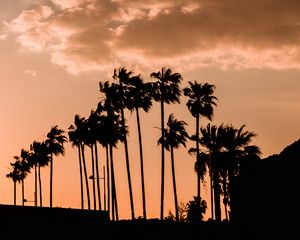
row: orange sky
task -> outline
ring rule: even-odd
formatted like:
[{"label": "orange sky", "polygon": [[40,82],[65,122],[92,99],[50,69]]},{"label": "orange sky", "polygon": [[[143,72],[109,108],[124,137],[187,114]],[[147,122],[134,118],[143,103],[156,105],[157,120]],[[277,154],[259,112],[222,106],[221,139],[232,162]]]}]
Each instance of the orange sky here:
[{"label": "orange sky", "polygon": [[[231,123],[238,127],[245,123],[248,130],[258,133],[254,143],[260,146],[264,157],[277,152],[299,138],[300,128],[300,89],[300,27],[300,3],[296,1],[267,1],[255,0],[248,4],[241,4],[239,0],[222,1],[216,0],[163,1],[159,0],[119,1],[75,0],[17,0],[0,2],[0,90],[1,114],[0,129],[0,203],[13,203],[13,185],[5,176],[8,172],[9,164],[22,148],[28,149],[33,140],[44,140],[52,125],[57,125],[66,131],[76,114],[87,116],[96,106],[99,98],[98,81],[110,80],[114,68],[123,65],[137,73],[142,73],[146,81],[150,81],[149,74],[169,65],[175,72],[180,72],[184,79],[182,86],[190,79],[216,84],[216,95],[219,99],[213,123]],[[155,103],[149,114],[142,113],[147,204],[149,217],[159,217],[160,149],[155,145],[160,132],[155,127],[160,126],[159,107]],[[79,208],[80,204],[79,177],[77,150],[66,144],[66,156],[55,159],[54,172],[54,206]],[[193,171],[194,160],[186,153],[186,149],[180,148],[175,154],[179,200],[186,202],[196,193],[196,177]],[[129,143],[136,215],[142,215],[141,207],[139,165],[135,114],[126,113],[130,130]],[[130,217],[123,148],[121,144],[116,151],[117,186],[121,218]],[[166,106],[166,116],[172,112],[178,118],[187,121],[189,134],[194,132],[194,120],[186,109],[186,99],[182,98],[182,104]],[[173,200],[169,162],[167,160],[166,175],[166,213],[173,208]],[[49,171],[46,167],[43,171],[43,188],[45,205],[48,205]],[[26,198],[33,201],[33,177],[31,173],[26,182]],[[208,183],[202,188],[204,197],[209,188]],[[101,156],[101,167],[104,162],[104,152]]]}]

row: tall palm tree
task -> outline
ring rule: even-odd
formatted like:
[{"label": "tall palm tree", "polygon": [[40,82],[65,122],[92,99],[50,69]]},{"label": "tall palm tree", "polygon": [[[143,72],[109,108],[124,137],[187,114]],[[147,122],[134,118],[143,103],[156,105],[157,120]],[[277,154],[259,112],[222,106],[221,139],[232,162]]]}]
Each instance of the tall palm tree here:
[{"label": "tall palm tree", "polygon": [[223,129],[224,129],[223,125],[217,126],[208,124],[205,128],[201,128],[202,138],[201,136],[200,143],[208,150],[209,160],[210,183],[211,193],[211,218],[214,219],[214,214],[215,212],[215,217],[217,221],[221,221],[221,217],[220,196],[221,192],[220,183],[220,177],[219,168],[218,164],[220,159],[223,145],[222,139]]},{"label": "tall palm tree", "polygon": [[142,191],[143,214],[143,219],[147,219],[146,208],[145,184],[144,181],[144,162],[143,158],[142,139],[141,126],[139,113],[139,109],[143,109],[146,112],[148,112],[152,106],[152,102],[151,89],[152,84],[148,83],[144,83],[143,79],[142,79],[141,75],[137,75],[130,78],[128,82],[130,91],[128,92],[129,94],[129,98],[128,107],[131,111],[135,110],[136,114],[137,125],[138,131],[139,146],[140,162],[141,179]]},{"label": "tall palm tree", "polygon": [[257,135],[253,132],[245,131],[245,125],[242,125],[239,129],[235,128],[231,125],[227,125],[224,129],[223,134],[223,144],[226,163],[225,169],[227,170],[228,176],[228,194],[230,209],[230,219],[235,221],[237,217],[237,207],[238,203],[234,193],[234,184],[237,178],[240,173],[240,169],[243,162],[246,159],[250,157],[258,157],[261,153],[260,149],[255,145],[250,145],[253,139]]},{"label": "tall palm tree", "polygon": [[[102,113],[100,122],[102,131],[101,130],[102,136],[99,140],[100,143],[105,146],[105,145],[109,147],[110,163],[111,189],[112,214],[113,220],[118,220],[118,209],[116,189],[115,180],[114,167],[113,150],[117,145],[118,141],[124,142],[127,134],[127,127],[125,124],[125,133],[124,130],[124,122],[122,118],[120,119],[114,99],[118,91],[118,87],[114,84],[109,84],[109,82],[104,83],[100,82],[100,93],[104,94],[104,98],[99,102],[97,111]],[[107,164],[107,168],[110,166]],[[108,191],[109,189],[109,183],[108,185]],[[108,206],[109,204],[109,198],[108,200]]]},{"label": "tall palm tree", "polygon": [[67,138],[62,134],[64,134],[64,130],[58,128],[57,124],[56,126],[51,127],[51,128],[48,134],[47,133],[47,138],[45,142],[47,146],[48,150],[50,154],[50,208],[52,208],[53,188],[53,155],[57,156],[62,155],[64,155],[65,150],[64,149],[64,143],[67,142]]},{"label": "tall palm tree", "polygon": [[[83,184],[82,161],[81,154],[82,156],[81,149],[80,139],[78,126],[75,124],[75,126],[71,124],[69,128],[68,134],[69,138],[69,142],[73,143],[72,144],[72,147],[76,146],[78,149],[79,164],[80,176],[80,180],[81,198],[81,209],[84,209],[84,201]],[[75,118],[75,123],[78,123],[79,115],[76,115]]]},{"label": "tall palm tree", "polygon": [[152,87],[152,91],[153,97],[155,101],[160,102],[161,108],[161,136],[162,140],[161,145],[161,189],[160,212],[160,219],[163,220],[164,218],[164,175],[165,161],[164,150],[165,146],[164,139],[164,128],[165,130],[164,123],[164,103],[170,104],[175,102],[179,103],[181,94],[180,84],[183,77],[178,73],[173,73],[170,68],[163,67],[160,71],[151,73],[150,76],[158,80],[157,82],[153,83]]},{"label": "tall palm tree", "polygon": [[42,142],[34,141],[30,146],[31,153],[28,159],[30,166],[35,168],[35,201],[37,205],[37,170],[38,172],[39,189],[40,197],[40,207],[44,206],[43,205],[42,198],[42,191],[41,172],[41,167],[48,166],[50,159],[48,148],[45,142]]},{"label": "tall palm tree", "polygon": [[[99,174],[99,166],[97,142],[99,138],[100,136],[101,138],[101,132],[102,130],[100,126],[102,124],[98,121],[100,121],[100,117],[98,112],[92,110],[90,115],[88,119],[89,135],[89,146],[91,147],[92,159],[92,174],[94,198],[94,202],[95,200],[95,179],[96,181],[97,186],[98,206],[99,210],[103,209],[102,208],[101,203],[100,179]],[[96,209],[95,205],[94,208]],[[94,157],[93,155],[94,152]],[[96,172],[96,177],[95,175]]]},{"label": "tall palm tree", "polygon": [[127,86],[133,73],[132,71],[127,71],[126,67],[121,67],[118,69],[114,69],[114,73],[113,78],[118,81],[117,90],[116,95],[110,100],[112,100],[116,110],[121,112],[124,139],[125,155],[126,161],[127,177],[129,192],[130,198],[131,214],[131,218],[134,219],[135,218],[134,207],[131,178],[130,167],[129,155],[128,150],[128,145],[125,127],[125,119],[124,110],[127,106],[128,90]]},{"label": "tall palm tree", "polygon": [[74,127],[72,124],[69,128],[70,131],[71,129],[71,136],[74,140],[77,145],[78,143],[79,149],[79,155],[81,152],[81,157],[82,161],[84,176],[86,188],[87,202],[88,206],[88,210],[90,210],[90,198],[89,187],[87,170],[86,166],[85,155],[85,146],[84,142],[86,139],[87,134],[88,136],[88,127],[86,119],[83,117],[78,116],[80,115],[75,115],[74,123]]},{"label": "tall palm tree", "polygon": [[186,146],[186,142],[188,137],[188,135],[185,129],[185,127],[186,123],[184,121],[180,121],[176,119],[175,119],[173,114],[169,115],[169,116],[166,129],[164,129],[164,136],[163,134],[164,139],[160,138],[158,141],[159,145],[160,144],[164,141],[164,146],[167,151],[170,151],[171,156],[172,176],[173,183],[174,197],[175,209],[176,219],[177,223],[179,221],[178,206],[177,194],[176,185],[175,170],[174,149],[178,148],[181,145]]},{"label": "tall palm tree", "polygon": [[[184,88],[183,91],[184,95],[188,97],[189,99],[186,105],[194,118],[195,118],[196,122],[196,134],[195,138],[196,144],[196,163],[197,161],[199,166],[199,161],[201,160],[200,155],[199,141],[200,117],[206,118],[210,120],[212,119],[214,111],[214,106],[217,106],[216,101],[217,99],[214,95],[213,97],[215,86],[207,83],[202,84],[195,81],[193,82],[189,81],[189,87]],[[197,171],[197,197],[200,198],[200,179],[204,177],[200,175],[200,171]]]}]

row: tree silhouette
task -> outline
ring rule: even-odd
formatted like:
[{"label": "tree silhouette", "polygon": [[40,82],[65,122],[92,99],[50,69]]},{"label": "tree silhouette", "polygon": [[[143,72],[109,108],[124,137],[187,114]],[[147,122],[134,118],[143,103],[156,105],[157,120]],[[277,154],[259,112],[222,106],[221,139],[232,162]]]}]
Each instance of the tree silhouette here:
[{"label": "tree silhouette", "polygon": [[209,160],[210,181],[211,193],[211,216],[214,220],[214,207],[215,209],[215,217],[217,221],[221,221],[220,195],[221,194],[220,181],[220,177],[218,165],[218,161],[221,157],[221,151],[223,146],[222,137],[223,129],[223,125],[219,126],[213,125],[208,124],[205,128],[201,128],[202,137],[199,142],[208,150]]},{"label": "tree silhouette", "polygon": [[75,126],[71,124],[69,128],[68,134],[69,138],[69,142],[73,143],[72,144],[72,147],[76,146],[78,150],[79,163],[80,177],[80,181],[81,199],[81,209],[84,209],[84,203],[83,184],[82,168],[81,151],[81,146],[80,141],[79,130],[76,124],[78,121],[79,116],[77,114],[75,117]]},{"label": "tree silhouette", "polygon": [[35,203],[37,206],[37,173],[38,175],[40,199],[40,207],[44,206],[43,205],[42,198],[42,191],[41,172],[41,167],[47,166],[48,165],[50,160],[49,153],[47,146],[45,142],[42,142],[34,141],[30,146],[31,153],[28,159],[30,166],[35,168]]},{"label": "tree silhouette", "polygon": [[124,137],[125,155],[126,162],[127,176],[130,199],[131,213],[131,218],[133,219],[135,218],[134,207],[131,178],[130,167],[127,138],[126,134],[125,125],[125,119],[124,110],[127,106],[128,91],[127,86],[133,73],[132,71],[127,71],[126,67],[121,67],[118,69],[114,69],[114,73],[113,78],[118,82],[117,86],[117,90],[115,94],[111,100],[113,102],[115,110],[119,111],[121,112],[122,124],[123,133]]},{"label": "tree silhouette", "polygon": [[29,151],[25,150],[26,149],[21,149],[20,159],[20,163],[18,167],[20,171],[20,174],[22,186],[22,206],[24,206],[25,198],[24,181],[30,171],[30,166],[28,160],[30,154]]},{"label": "tree silhouette", "polygon": [[[87,129],[86,119],[83,117],[78,116],[80,115],[75,115],[74,123],[74,127],[72,124],[69,128],[69,133],[70,141],[73,141],[74,144],[78,144],[79,148],[78,150],[81,154],[83,166],[84,176],[86,188],[88,206],[88,210],[90,210],[90,197],[88,179],[85,157],[85,150],[84,146],[85,146],[84,142],[87,135],[88,127]],[[81,176],[83,175],[80,172]]]},{"label": "tree silhouette", "polygon": [[171,157],[172,174],[173,188],[174,193],[175,213],[177,223],[179,221],[178,206],[177,193],[176,186],[175,167],[174,152],[174,148],[176,149],[177,148],[181,145],[186,146],[185,144],[187,140],[188,136],[184,126],[187,124],[183,121],[180,121],[176,119],[175,119],[173,114],[169,115],[169,116],[166,129],[164,129],[164,133],[163,135],[164,139],[162,139],[162,137],[158,140],[158,144],[162,144],[162,142],[164,142],[164,146],[167,151],[170,151]]},{"label": "tree silhouette", "polygon": [[48,134],[47,133],[47,138],[45,142],[46,145],[50,154],[50,208],[52,208],[53,188],[53,155],[57,156],[60,155],[64,155],[65,150],[64,149],[64,143],[68,141],[64,135],[63,136],[64,132],[61,128],[60,130],[57,125],[52,127],[51,128]]},{"label": "tree silhouette", "polygon": [[[243,125],[238,129],[232,126],[233,125],[229,125],[224,128],[222,140],[224,155],[225,164],[224,168],[228,175],[228,188],[229,192],[227,197],[229,202],[230,208],[230,220],[236,221],[238,212],[237,213],[237,209],[238,201],[236,195],[239,194],[234,191],[235,184],[238,180],[238,177],[241,172],[241,167],[244,161],[248,158],[258,158],[261,153],[259,148],[255,145],[250,145],[251,141],[256,135],[254,132],[244,131],[245,125]],[[227,187],[224,185],[223,189]]]},{"label": "tree silhouette", "polygon": [[160,102],[161,108],[161,136],[162,140],[161,145],[161,189],[160,212],[160,219],[163,220],[164,218],[164,173],[165,161],[164,150],[165,146],[164,139],[164,103],[171,103],[180,102],[180,97],[181,93],[180,84],[183,77],[178,73],[172,73],[172,69],[163,67],[160,72],[154,72],[150,74],[151,77],[157,79],[158,81],[152,84],[152,95],[155,101]]},{"label": "tree silhouette", "polygon": [[16,206],[16,183],[21,181],[21,173],[18,167],[20,163],[20,158],[18,156],[14,156],[15,161],[14,163],[10,163],[11,167],[12,167],[12,171],[6,175],[6,177],[12,179],[12,180],[14,184],[14,206]]},{"label": "tree silhouette", "polygon": [[[196,122],[196,134],[193,140],[195,140],[196,144],[196,159],[198,170],[202,170],[206,163],[201,164],[200,162],[202,158],[200,156],[199,140],[200,118],[201,117],[211,120],[213,115],[214,110],[214,106],[216,106],[216,101],[217,99],[214,95],[213,97],[215,86],[207,83],[202,84],[195,81],[193,82],[189,81],[190,86],[183,89],[183,94],[189,98],[189,99],[186,105],[194,118],[195,118]],[[204,180],[203,179],[203,171],[196,171],[197,175],[197,197],[200,198],[200,179]],[[198,167],[202,166],[201,168]]]},{"label": "tree silhouette", "polygon": [[205,201],[200,198],[196,197],[194,197],[194,200],[188,202],[187,205],[187,221],[193,223],[197,223],[201,222],[206,211],[207,206]]},{"label": "tree silhouette", "polygon": [[[91,111],[91,113],[88,119],[89,133],[89,140],[91,149],[92,157],[92,171],[93,187],[93,191],[95,191],[95,179],[96,181],[97,186],[98,206],[99,210],[103,209],[102,208],[101,201],[100,181],[99,174],[99,166],[97,142],[101,136],[101,132],[102,130],[100,126],[101,126],[100,120],[101,120],[97,111]],[[94,194],[94,202],[95,200],[95,192]],[[93,153],[94,152],[94,156],[93,158]],[[93,151],[93,147],[94,147],[94,151]],[[94,208],[96,209],[95,205]],[[96,177],[95,175],[96,172]]]},{"label": "tree silhouette", "polygon": [[103,112],[102,116],[102,120],[100,122],[104,125],[102,126],[104,136],[107,136],[107,139],[103,141],[103,136],[100,141],[105,145],[106,143],[109,147],[110,163],[111,186],[112,194],[111,192],[112,208],[112,216],[113,220],[118,220],[118,209],[116,189],[115,180],[114,167],[113,150],[117,145],[118,141],[124,142],[126,134],[128,133],[127,128],[122,118],[120,119],[118,112],[119,107],[115,105],[119,103],[114,99],[119,93],[119,87],[115,84],[111,84],[108,82],[103,83],[101,81],[99,84],[101,93],[104,94],[104,98],[99,102],[97,112]]},{"label": "tree silhouette", "polygon": [[143,214],[143,219],[147,219],[146,208],[145,184],[144,181],[144,164],[143,155],[141,126],[139,112],[140,108],[147,112],[149,111],[152,106],[152,99],[151,92],[152,84],[148,83],[144,83],[143,79],[142,79],[141,75],[137,75],[132,77],[128,79],[128,85],[129,87],[128,96],[129,94],[127,107],[132,111],[135,110],[136,114],[137,125],[138,131],[139,146],[140,162],[141,179],[142,191]]}]

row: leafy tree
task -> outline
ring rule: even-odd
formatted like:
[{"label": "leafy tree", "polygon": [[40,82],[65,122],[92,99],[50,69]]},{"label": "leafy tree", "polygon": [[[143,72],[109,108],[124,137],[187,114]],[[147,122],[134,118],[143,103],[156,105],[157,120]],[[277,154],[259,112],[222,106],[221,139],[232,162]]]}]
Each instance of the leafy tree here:
[{"label": "leafy tree", "polygon": [[187,203],[187,220],[188,222],[197,223],[201,222],[203,219],[203,215],[205,214],[207,207],[206,201],[201,199],[202,198],[194,197],[194,200],[192,200]]}]

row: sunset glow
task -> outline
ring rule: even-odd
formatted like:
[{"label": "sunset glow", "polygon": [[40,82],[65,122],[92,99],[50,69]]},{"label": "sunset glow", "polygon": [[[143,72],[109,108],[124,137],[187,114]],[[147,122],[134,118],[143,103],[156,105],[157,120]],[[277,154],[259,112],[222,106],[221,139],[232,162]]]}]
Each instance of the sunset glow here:
[{"label": "sunset glow", "polygon": [[[100,99],[99,82],[111,81],[114,69],[123,66],[137,74],[141,74],[146,82],[153,81],[149,75],[165,66],[183,75],[182,88],[186,87],[189,81],[207,82],[216,86],[215,95],[219,100],[213,119],[212,124],[232,124],[238,128],[246,123],[246,129],[257,134],[254,143],[262,149],[262,158],[278,152],[300,137],[300,1],[254,0],[248,3],[238,0],[223,1],[219,0],[117,0],[15,0],[0,2],[0,97],[1,107],[0,130],[0,203],[13,204],[13,182],[6,178],[14,155],[19,155],[22,148],[28,149],[33,140],[43,141],[52,126],[57,125],[67,133],[76,113],[87,118],[91,110],[95,110]],[[160,182],[160,147],[156,145],[160,134],[160,104],[155,102],[149,113],[140,112],[144,151],[146,192],[148,215],[152,218],[159,218]],[[77,149],[65,143],[65,156],[54,157],[54,173],[53,200],[54,206],[80,208],[80,188]],[[182,147],[175,151],[179,201],[187,202],[196,195],[196,175],[194,171],[194,158],[186,152],[193,144],[188,143],[186,148]],[[142,207],[138,139],[135,115],[126,109],[125,113],[129,129],[128,141],[136,216],[142,216]],[[120,218],[130,218],[130,210],[123,144],[119,144],[115,154],[115,169]],[[188,134],[194,134],[195,122],[186,106],[187,98],[182,95],[180,104],[165,105],[165,121],[171,113],[188,124],[187,128]],[[170,154],[166,151],[165,215],[174,208],[171,175]],[[49,206],[49,167],[42,169],[44,206]],[[27,205],[33,205],[34,177],[33,171],[25,181]],[[202,186],[202,193],[209,205],[209,179]],[[99,146],[100,169],[105,165],[105,150]],[[91,176],[90,156],[87,148],[88,171]],[[21,188],[18,184],[18,204],[21,204]],[[205,126],[209,121],[200,119],[200,125]],[[208,209],[206,218],[211,217]]]}]

